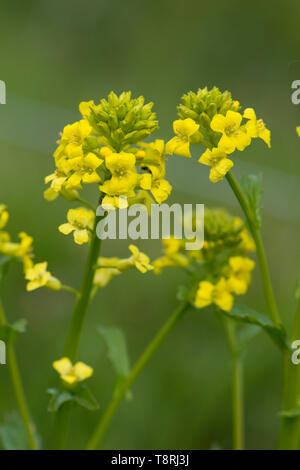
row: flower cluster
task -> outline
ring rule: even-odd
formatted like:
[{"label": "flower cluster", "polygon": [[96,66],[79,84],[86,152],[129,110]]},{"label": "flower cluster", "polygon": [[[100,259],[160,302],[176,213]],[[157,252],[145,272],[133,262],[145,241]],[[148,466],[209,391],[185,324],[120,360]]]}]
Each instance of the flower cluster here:
[{"label": "flower cluster", "polygon": [[54,290],[58,290],[61,288],[61,284],[59,280],[51,275],[51,274],[47,269],[47,262],[34,264],[33,259],[33,238],[24,232],[19,232],[19,242],[13,242],[9,233],[1,229],[5,228],[9,218],[9,214],[5,205],[0,203],[0,255],[5,256],[9,259],[17,259],[21,261],[23,265],[25,279],[28,281],[26,290],[31,291],[44,286]]},{"label": "flower cluster", "polygon": [[104,257],[99,257],[97,263],[97,268],[95,272],[94,281],[94,285],[99,288],[103,288],[116,276],[120,274],[125,271],[135,268],[139,271],[144,274],[148,271],[153,270],[153,266],[150,264],[150,260],[148,256],[140,251],[135,245],[130,245],[129,248],[132,254],[129,258],[122,259],[115,257],[108,258]]},{"label": "flower cluster", "polygon": [[128,207],[141,191],[148,191],[148,200],[153,201],[150,193],[159,204],[169,196],[172,187],[165,178],[165,144],[163,140],[157,140],[152,143],[144,143],[143,140],[151,135],[158,127],[156,116],[152,111],[153,103],[145,104],[143,96],[133,100],[129,91],[118,96],[111,92],[107,100],[102,99],[98,105],[92,101],[82,102],[79,107],[83,119],[65,127],[58,142],[58,147],[54,154],[56,171],[45,178],[45,183],[50,183],[50,187],[45,192],[45,199],[54,200],[59,194],[69,200],[80,200],[78,192],[84,184],[96,183],[102,194],[102,207],[115,208]]},{"label": "flower cluster", "polygon": [[93,372],[93,368],[89,366],[82,362],[77,362],[74,366],[68,357],[64,357],[59,360],[53,362],[53,368],[58,372],[63,383],[69,386],[74,386],[92,376]]},{"label": "flower cluster", "polygon": [[185,241],[172,238],[163,240],[163,247],[164,255],[153,262],[154,272],[158,275],[167,265],[184,269],[190,274],[193,286],[197,287],[196,294],[193,299],[194,306],[201,308],[214,304],[223,310],[230,311],[234,302],[234,295],[240,295],[245,294],[251,281],[251,272],[254,268],[254,262],[245,255],[255,250],[255,245],[241,219],[232,216],[223,210],[205,210],[204,235],[205,241],[203,247],[200,251],[185,250]]},{"label": "flower cluster", "polygon": [[178,107],[179,120],[174,121],[173,128],[176,136],[169,141],[166,146],[166,152],[170,154],[174,153],[191,158],[190,144],[202,144],[207,150],[199,157],[199,162],[210,167],[210,180],[215,183],[223,179],[234,164],[228,156],[236,150],[243,151],[251,142],[252,138],[261,138],[270,148],[270,131],[266,128],[262,119],[257,119],[254,109],[248,107],[241,113],[239,101],[233,101],[229,92],[221,92],[215,86],[212,90],[199,89],[197,93],[190,92],[182,97],[182,103]]}]

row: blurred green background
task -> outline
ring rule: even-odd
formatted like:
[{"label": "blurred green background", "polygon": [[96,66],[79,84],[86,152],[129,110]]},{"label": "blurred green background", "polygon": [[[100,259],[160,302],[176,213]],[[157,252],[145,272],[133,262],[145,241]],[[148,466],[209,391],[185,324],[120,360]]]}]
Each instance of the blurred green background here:
[{"label": "blurred green background", "polygon": [[[295,127],[300,124],[300,106],[291,105],[291,80],[300,79],[300,52],[299,26],[300,4],[298,0],[241,2],[237,0],[207,2],[192,0],[91,0],[85,1],[39,0],[15,1],[1,0],[0,77],[7,85],[7,105],[0,105],[0,201],[8,204],[11,215],[9,229],[15,237],[21,229],[34,236],[37,261],[48,260],[50,270],[66,283],[79,287],[87,248],[76,246],[71,239],[60,234],[56,227],[65,221],[67,205],[62,199],[49,204],[43,199],[44,179],[53,169],[52,156],[59,131],[67,124],[79,119],[78,104],[81,100],[100,99],[112,91],[132,90],[134,97],[143,94],[147,101],[154,101],[160,124],[156,137],[168,138],[172,136],[172,121],[176,116],[176,107],[183,92],[207,85],[230,90],[243,106],[253,106],[272,131],[272,147],[269,151],[262,141],[256,142],[238,157],[234,169],[237,175],[247,172],[263,172],[265,190],[263,232],[279,307],[288,325],[294,309],[293,291],[299,270],[299,245],[300,213],[299,209],[300,149]],[[105,448],[128,449],[207,449],[217,444],[223,448],[231,448],[230,362],[222,329],[212,315],[200,310],[190,312],[172,333],[134,386],[134,400],[121,406],[104,441]],[[102,340],[95,330],[98,324],[121,326],[126,333],[132,363],[176,305],[176,289],[184,278],[183,273],[168,269],[160,276],[131,272],[117,278],[91,304],[80,350],[80,358],[95,368],[90,384],[103,409],[111,394],[114,378]],[[57,378],[51,366],[52,361],[61,357],[73,300],[67,292],[54,293],[45,289],[27,294],[20,269],[15,266],[10,272],[5,285],[3,301],[10,321],[25,317],[29,320],[28,331],[18,343],[17,350],[33,416],[47,447],[53,416],[47,412],[46,389],[56,384]],[[269,339],[261,333],[251,344],[246,357],[246,445],[252,449],[275,447],[278,431],[281,394],[281,356]],[[210,207],[223,205],[238,215],[240,211],[225,182],[214,185],[209,182],[207,169],[190,160],[174,156],[168,160],[167,175],[174,188],[170,201],[204,203]],[[69,442],[70,448],[81,448],[101,411],[95,414],[79,410],[73,416]],[[0,366],[0,418],[15,407],[6,367]],[[252,307],[266,311],[257,270],[246,300]],[[103,246],[103,255],[127,256],[127,243],[112,240]],[[153,257],[159,253],[159,243],[148,241],[138,245]]]}]

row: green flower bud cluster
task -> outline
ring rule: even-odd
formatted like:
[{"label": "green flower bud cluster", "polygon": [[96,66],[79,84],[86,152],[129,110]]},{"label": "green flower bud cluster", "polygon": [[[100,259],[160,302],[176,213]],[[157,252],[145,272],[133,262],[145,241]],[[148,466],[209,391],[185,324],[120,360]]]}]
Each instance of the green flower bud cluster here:
[{"label": "green flower bud cluster", "polygon": [[214,87],[209,91],[206,86],[204,89],[199,89],[197,93],[191,91],[181,97],[182,103],[178,107],[178,115],[180,119],[192,118],[200,126],[199,131],[202,137],[197,139],[199,141],[191,143],[195,143],[202,142],[206,147],[211,148],[217,142],[220,136],[219,134],[212,131],[210,125],[212,118],[217,114],[227,115],[226,114],[228,110],[238,111],[240,108],[239,102],[232,99],[231,94],[229,91],[222,92],[216,87]]},{"label": "green flower bud cluster", "polygon": [[217,252],[227,249],[231,249],[238,246],[241,241],[241,233],[244,228],[244,225],[241,220],[229,215],[226,211],[218,209],[205,210],[205,212],[204,233],[204,238],[207,243],[205,250]]},{"label": "green flower bud cluster", "polygon": [[99,105],[92,105],[90,108],[91,112],[88,118],[90,123],[97,133],[99,135],[105,138],[108,144],[117,151],[119,151],[144,139],[151,135],[158,127],[158,122],[156,119],[156,114],[152,112],[153,102],[145,104],[145,99],[141,96],[136,99],[131,99],[131,92],[124,92],[117,96],[113,91],[108,95],[108,99],[102,99]]}]

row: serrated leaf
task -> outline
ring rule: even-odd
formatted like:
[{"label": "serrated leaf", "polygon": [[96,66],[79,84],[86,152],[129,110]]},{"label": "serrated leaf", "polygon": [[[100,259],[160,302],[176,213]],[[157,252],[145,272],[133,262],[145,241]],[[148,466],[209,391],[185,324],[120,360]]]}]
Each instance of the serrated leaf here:
[{"label": "serrated leaf", "polygon": [[233,319],[240,322],[257,325],[264,329],[268,333],[271,338],[280,349],[290,349],[290,346],[288,342],[286,333],[283,327],[275,326],[270,319],[266,316],[257,312],[249,307],[242,305],[235,305],[230,312],[221,311],[224,314]]},{"label": "serrated leaf", "polygon": [[261,209],[260,204],[263,193],[262,184],[262,174],[258,175],[244,175],[241,179],[241,185],[247,199],[249,207],[251,211],[253,219],[257,227],[259,228],[261,224]]},{"label": "serrated leaf", "polygon": [[83,385],[82,384],[74,393],[73,398],[76,403],[80,406],[92,411],[99,409],[99,405],[96,399],[90,390],[89,390],[87,386]]},{"label": "serrated leaf", "polygon": [[[130,366],[128,353],[126,341],[124,334],[119,328],[115,327],[107,327],[99,326],[98,331],[103,338],[106,344],[108,353],[108,357],[111,362],[117,376],[116,381],[115,390],[115,394],[130,373]],[[126,399],[132,399],[130,390],[126,395]]]},{"label": "serrated leaf", "polygon": [[18,414],[14,413],[10,413],[6,418],[4,423],[0,425],[0,439],[3,449],[8,450],[28,450],[28,442],[27,438],[22,421]]}]

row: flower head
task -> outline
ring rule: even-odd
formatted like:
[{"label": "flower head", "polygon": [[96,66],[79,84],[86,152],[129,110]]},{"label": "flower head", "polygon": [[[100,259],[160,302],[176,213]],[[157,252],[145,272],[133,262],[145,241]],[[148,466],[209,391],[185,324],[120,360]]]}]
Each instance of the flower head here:
[{"label": "flower head", "polygon": [[216,285],[208,281],[201,281],[199,284],[195,299],[195,306],[198,308],[202,308],[214,304],[220,308],[225,311],[230,311],[233,305],[234,299],[229,289],[225,278],[221,278]]},{"label": "flower head", "polygon": [[34,265],[28,267],[25,271],[25,278],[28,282],[26,287],[27,291],[32,291],[44,286],[54,290],[58,290],[61,288],[61,284],[59,280],[51,275],[50,271],[47,271],[47,267],[48,263],[44,262],[42,263],[38,263]]},{"label": "flower head", "polygon": [[166,153],[171,155],[175,153],[179,155],[187,157],[191,157],[190,148],[191,137],[199,130],[199,126],[192,118],[187,118],[183,120],[175,120],[173,124],[173,129],[176,136],[169,141],[166,146]]},{"label": "flower head", "polygon": [[222,150],[218,148],[214,148],[211,150],[207,149],[201,156],[198,161],[203,164],[211,167],[210,173],[209,177],[211,181],[215,183],[223,179],[226,174],[234,165],[233,161],[227,158],[227,154]]},{"label": "flower head", "polygon": [[53,367],[59,374],[62,381],[66,384],[70,386],[74,386],[79,383],[87,379],[93,375],[93,368],[89,366],[82,362],[78,362],[73,365],[69,358],[65,357],[57,361],[53,362]]},{"label": "flower head", "polygon": [[271,135],[270,131],[266,128],[264,123],[262,119],[257,120],[255,112],[253,108],[247,108],[244,112],[243,117],[247,119],[249,119],[248,120],[245,126],[248,135],[252,138],[260,138],[266,143],[269,148],[271,147]]},{"label": "flower head", "polygon": [[63,224],[59,226],[59,232],[67,235],[74,231],[74,242],[80,245],[88,242],[91,231],[92,230],[95,216],[93,211],[83,208],[78,208],[76,209],[70,209],[67,215],[68,223]]},{"label": "flower head", "polygon": [[234,256],[229,259],[229,270],[228,286],[231,292],[235,293],[236,295],[240,295],[245,294],[251,281],[251,272],[254,268],[255,264],[254,261],[246,257]]},{"label": "flower head", "polygon": [[218,146],[220,150],[228,154],[232,153],[236,149],[243,151],[251,142],[251,138],[247,132],[246,128],[241,126],[243,116],[239,113],[234,111],[228,110],[225,116],[220,114],[216,114],[213,118],[210,124],[212,130],[223,134],[219,142]]}]

